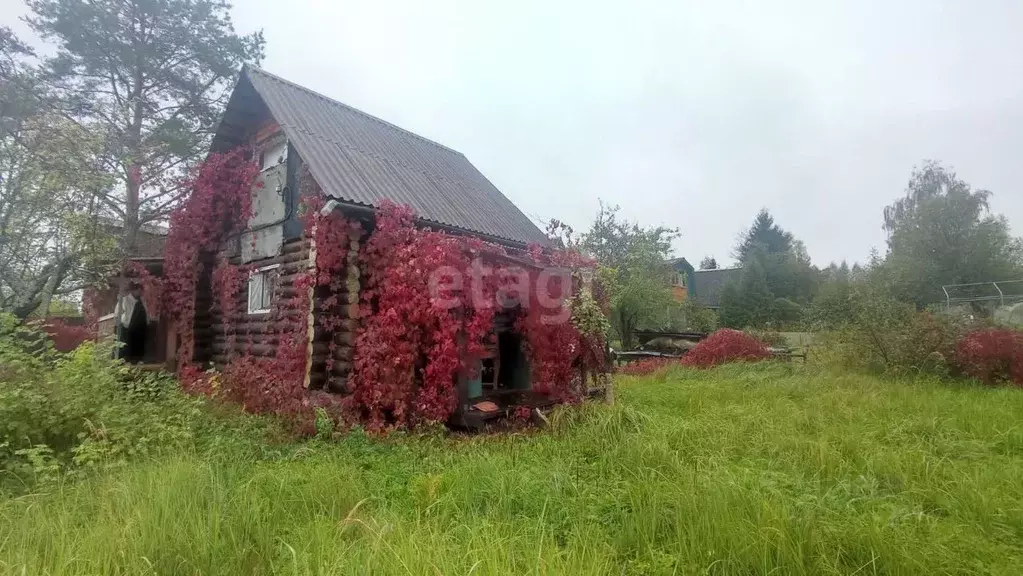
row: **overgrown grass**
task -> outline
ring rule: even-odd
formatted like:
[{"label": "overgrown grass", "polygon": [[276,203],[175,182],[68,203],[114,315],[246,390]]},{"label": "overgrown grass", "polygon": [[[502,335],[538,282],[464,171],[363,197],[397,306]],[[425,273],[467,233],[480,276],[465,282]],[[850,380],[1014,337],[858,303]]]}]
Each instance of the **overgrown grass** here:
[{"label": "overgrown grass", "polygon": [[620,379],[617,407],[589,406],[556,414],[550,432],[483,437],[393,436],[380,441],[354,433],[331,443],[313,442],[258,451],[243,441],[136,463],[88,479],[0,503],[0,572],[16,574],[787,574],[886,574],[1019,573],[1023,552],[1023,397],[1019,390],[982,388],[927,381],[893,381],[816,371],[799,365],[734,365],[710,371],[675,370],[649,377]]}]

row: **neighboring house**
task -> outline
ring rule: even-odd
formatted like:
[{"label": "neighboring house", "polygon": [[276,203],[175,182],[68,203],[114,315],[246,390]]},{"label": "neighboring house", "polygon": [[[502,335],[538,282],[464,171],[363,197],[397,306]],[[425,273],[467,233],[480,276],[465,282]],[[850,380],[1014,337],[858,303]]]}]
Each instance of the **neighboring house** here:
[{"label": "neighboring house", "polygon": [[738,282],[743,268],[697,270],[684,258],[678,258],[670,261],[674,271],[672,282],[673,293],[676,301],[681,302],[690,299],[702,307],[716,309],[720,308],[720,296],[725,286],[730,282]]},{"label": "neighboring house", "polygon": [[[374,209],[386,200],[407,205],[415,210],[419,224],[453,234],[474,236],[522,255],[529,244],[551,245],[546,235],[459,152],[254,67],[245,66],[212,142],[212,152],[224,152],[243,145],[253,150],[260,166],[262,185],[253,189],[253,212],[245,232],[220,254],[252,271],[247,283],[247,314],[240,329],[226,336],[227,323],[218,309],[209,278],[209,262],[199,282],[195,308],[193,362],[222,365],[238,355],[273,356],[275,341],[265,335],[274,332],[275,315],[270,313],[277,297],[295,292],[295,279],[315,261],[299,210],[302,198],[323,197],[328,209],[339,210],[346,219],[362,221],[367,231],[373,228]],[[350,320],[328,327],[321,325],[320,307],[325,305],[317,292],[309,313],[311,331],[306,378],[307,387],[342,392],[351,372],[359,313],[360,273],[356,260],[359,247],[366,241],[368,232],[351,234],[341,302],[352,309]],[[522,397],[531,391],[530,372],[520,336],[515,333],[514,318],[495,317],[496,344],[490,356],[480,361],[481,375],[474,381],[459,382],[460,411],[486,398],[505,406],[496,393],[514,391]],[[174,362],[174,342],[168,343],[169,363]]]}]

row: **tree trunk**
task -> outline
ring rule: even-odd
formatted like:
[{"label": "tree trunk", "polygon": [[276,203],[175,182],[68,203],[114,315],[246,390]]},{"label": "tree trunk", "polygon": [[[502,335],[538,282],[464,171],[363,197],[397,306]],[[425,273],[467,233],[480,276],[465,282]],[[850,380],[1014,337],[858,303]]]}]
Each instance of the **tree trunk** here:
[{"label": "tree trunk", "polygon": [[65,256],[58,263],[45,284],[39,296],[39,304],[40,316],[44,318],[48,316],[51,302],[54,294],[56,290],[62,282],[71,264],[71,257]]}]

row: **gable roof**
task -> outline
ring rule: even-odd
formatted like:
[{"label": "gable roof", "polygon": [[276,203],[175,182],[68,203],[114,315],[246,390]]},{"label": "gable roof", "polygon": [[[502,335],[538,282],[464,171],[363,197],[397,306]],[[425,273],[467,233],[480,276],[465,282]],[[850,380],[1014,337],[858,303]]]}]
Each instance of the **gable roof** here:
[{"label": "gable roof", "polygon": [[695,269],[688,261],[686,258],[683,257],[679,258],[674,258],[668,261],[670,264],[676,271],[690,273],[694,271]]},{"label": "gable roof", "polygon": [[236,93],[251,85],[297,151],[326,195],[353,205],[377,207],[385,198],[412,207],[421,220],[484,235],[515,244],[549,243],[545,234],[469,162],[463,154],[327,97],[254,67],[244,66]]},{"label": "gable roof", "polygon": [[704,307],[716,308],[720,307],[720,296],[727,282],[738,282],[741,276],[742,268],[725,269],[697,270],[690,274],[689,285],[689,294],[696,303]]}]

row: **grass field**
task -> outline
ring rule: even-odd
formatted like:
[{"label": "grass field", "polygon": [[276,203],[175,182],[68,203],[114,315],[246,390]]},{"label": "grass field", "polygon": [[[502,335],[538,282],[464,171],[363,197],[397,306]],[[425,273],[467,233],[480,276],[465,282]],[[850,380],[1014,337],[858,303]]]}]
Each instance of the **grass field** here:
[{"label": "grass field", "polygon": [[732,366],[707,372],[685,371],[619,382],[617,407],[593,406],[556,415],[552,431],[487,437],[393,436],[381,441],[356,434],[331,442],[263,447],[262,441],[228,438],[210,453],[190,453],[139,464],[43,493],[0,502],[0,574],[345,574],[1020,574],[1023,560],[1023,392],[830,374],[798,365]]}]

